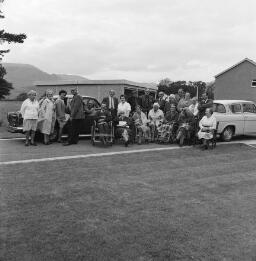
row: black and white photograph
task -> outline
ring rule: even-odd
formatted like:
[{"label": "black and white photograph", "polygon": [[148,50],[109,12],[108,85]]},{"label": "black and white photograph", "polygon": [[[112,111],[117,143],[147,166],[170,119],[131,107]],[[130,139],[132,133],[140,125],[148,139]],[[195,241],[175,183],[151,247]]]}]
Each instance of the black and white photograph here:
[{"label": "black and white photograph", "polygon": [[0,261],[256,261],[256,35],[256,0],[219,0],[213,1],[183,0],[0,0],[0,230]]}]

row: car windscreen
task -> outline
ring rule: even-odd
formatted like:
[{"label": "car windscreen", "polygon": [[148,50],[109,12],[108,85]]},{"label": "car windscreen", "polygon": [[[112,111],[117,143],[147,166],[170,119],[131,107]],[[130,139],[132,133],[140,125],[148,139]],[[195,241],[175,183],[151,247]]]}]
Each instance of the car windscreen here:
[{"label": "car windscreen", "polygon": [[220,103],[214,103],[213,106],[213,112],[222,113],[226,113],[226,109],[224,105]]}]

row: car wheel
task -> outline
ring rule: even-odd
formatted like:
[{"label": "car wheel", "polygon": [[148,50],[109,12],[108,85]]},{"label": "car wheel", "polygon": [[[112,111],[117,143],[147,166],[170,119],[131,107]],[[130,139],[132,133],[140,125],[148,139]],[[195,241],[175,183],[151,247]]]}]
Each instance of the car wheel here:
[{"label": "car wheel", "polygon": [[231,141],[232,138],[234,134],[234,130],[233,127],[228,126],[228,127],[225,128],[221,135],[222,140],[227,142]]}]

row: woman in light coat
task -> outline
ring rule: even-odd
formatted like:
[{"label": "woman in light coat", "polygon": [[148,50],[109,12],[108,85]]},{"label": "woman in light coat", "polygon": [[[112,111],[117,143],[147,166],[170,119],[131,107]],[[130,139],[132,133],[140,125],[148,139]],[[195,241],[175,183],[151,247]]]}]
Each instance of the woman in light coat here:
[{"label": "woman in light coat", "polygon": [[44,134],[44,143],[45,145],[49,145],[50,143],[49,138],[50,134],[52,134],[54,130],[55,121],[56,119],[55,106],[53,98],[53,91],[51,90],[47,90],[45,99],[42,101],[39,112],[38,127],[39,131]]}]

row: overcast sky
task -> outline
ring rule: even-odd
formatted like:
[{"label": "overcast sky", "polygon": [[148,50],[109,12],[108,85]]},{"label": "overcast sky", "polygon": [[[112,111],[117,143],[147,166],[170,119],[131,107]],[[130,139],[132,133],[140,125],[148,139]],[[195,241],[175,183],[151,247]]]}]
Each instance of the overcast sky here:
[{"label": "overcast sky", "polygon": [[256,0],[250,0],[118,0],[5,0],[1,7],[6,17],[2,22],[6,31],[18,33],[26,33],[28,38],[23,45],[10,45],[11,52],[5,56],[3,62],[15,62],[32,64],[49,73],[57,73],[78,74],[93,79],[124,79],[147,82],[157,82],[163,78],[168,77],[172,80],[196,80],[211,81],[216,74],[245,58],[256,59],[256,30]]}]

